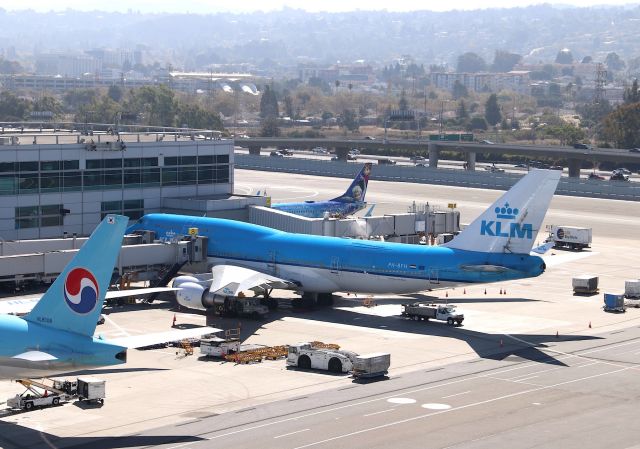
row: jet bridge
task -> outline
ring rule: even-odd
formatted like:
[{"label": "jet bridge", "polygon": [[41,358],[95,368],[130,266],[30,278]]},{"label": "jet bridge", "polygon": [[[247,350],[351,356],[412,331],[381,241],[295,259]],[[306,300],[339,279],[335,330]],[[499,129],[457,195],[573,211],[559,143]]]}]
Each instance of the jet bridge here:
[{"label": "jet bridge", "polygon": [[[120,278],[123,274],[128,273],[128,279],[135,281],[154,281],[172,267],[206,262],[204,255],[207,242],[207,237],[197,237],[171,242],[157,242],[148,234],[126,237],[114,269],[114,279]],[[38,246],[37,241],[29,241],[26,245],[10,245],[11,251],[5,251],[5,255],[0,255],[0,287],[17,287],[26,282],[40,282],[49,283],[53,281],[75,255],[84,241],[71,243],[73,239],[49,239],[41,245],[46,251],[34,251]],[[30,251],[29,253],[18,253],[21,247]]]}]

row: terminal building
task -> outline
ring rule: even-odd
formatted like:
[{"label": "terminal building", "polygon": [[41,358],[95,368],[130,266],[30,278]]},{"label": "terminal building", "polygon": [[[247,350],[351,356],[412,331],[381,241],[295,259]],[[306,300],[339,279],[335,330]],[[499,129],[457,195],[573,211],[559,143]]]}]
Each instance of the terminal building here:
[{"label": "terminal building", "polygon": [[190,203],[197,200],[219,200],[229,198],[233,191],[233,141],[217,138],[213,132],[206,135],[180,131],[109,133],[83,135],[72,130],[64,132],[41,132],[3,128],[0,144],[0,236],[3,241],[23,239],[50,238],[76,235],[88,235],[107,213],[123,214],[134,220],[147,213],[164,211],[163,201],[169,202],[171,211],[192,210]]}]

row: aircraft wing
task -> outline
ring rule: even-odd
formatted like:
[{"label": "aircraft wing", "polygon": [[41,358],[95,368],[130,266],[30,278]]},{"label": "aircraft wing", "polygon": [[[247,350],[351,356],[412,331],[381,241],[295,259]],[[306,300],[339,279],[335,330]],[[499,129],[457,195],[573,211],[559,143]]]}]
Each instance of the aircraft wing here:
[{"label": "aircraft wing", "polygon": [[195,327],[197,328],[179,329],[163,332],[110,339],[106,340],[111,344],[122,346],[130,349],[134,349],[149,346],[183,340],[189,338],[197,338],[208,334],[212,334],[222,331],[220,329],[209,327]]},{"label": "aircraft wing", "polygon": [[[35,297],[31,298],[2,300],[0,302],[0,314],[8,314],[20,316],[28,313],[33,309],[40,299],[40,297]],[[154,288],[147,288],[124,290],[107,291],[105,299],[114,299],[135,296],[143,296],[149,294],[178,290],[177,288],[165,287],[158,287]]]},{"label": "aircraft wing", "polygon": [[177,288],[165,287],[154,287],[150,288],[146,288],[125,290],[118,290],[108,291],[106,294],[105,299],[114,299],[126,297],[137,296],[141,296],[149,294],[165,292],[178,290]]},{"label": "aircraft wing", "polygon": [[224,296],[237,296],[239,292],[249,290],[282,289],[297,289],[299,286],[293,282],[246,268],[232,265],[217,265],[212,268],[212,273],[213,277],[210,292]]}]

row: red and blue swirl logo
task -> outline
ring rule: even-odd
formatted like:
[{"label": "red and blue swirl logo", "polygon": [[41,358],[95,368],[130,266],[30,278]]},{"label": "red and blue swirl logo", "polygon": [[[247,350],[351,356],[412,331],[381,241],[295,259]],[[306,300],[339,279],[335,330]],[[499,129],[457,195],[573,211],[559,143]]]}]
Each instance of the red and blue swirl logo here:
[{"label": "red and blue swirl logo", "polygon": [[94,310],[98,301],[99,289],[96,279],[91,272],[84,268],[73,268],[67,275],[64,285],[64,294],[65,302],[71,310],[79,314],[87,314]]}]

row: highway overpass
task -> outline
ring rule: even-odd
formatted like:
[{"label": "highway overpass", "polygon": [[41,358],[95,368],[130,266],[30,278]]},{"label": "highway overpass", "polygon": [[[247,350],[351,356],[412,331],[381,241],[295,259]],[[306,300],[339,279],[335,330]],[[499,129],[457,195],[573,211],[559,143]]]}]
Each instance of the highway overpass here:
[{"label": "highway overpass", "polygon": [[631,163],[640,164],[640,153],[631,152],[626,149],[608,149],[603,148],[585,149],[577,149],[572,147],[533,145],[493,144],[485,144],[474,142],[452,142],[421,140],[383,140],[332,138],[244,138],[235,140],[235,145],[244,148],[248,148],[251,154],[260,154],[261,148],[272,147],[277,147],[299,149],[311,149],[317,147],[334,149],[339,157],[345,160],[349,150],[353,148],[364,149],[387,150],[391,156],[396,151],[412,152],[423,155],[429,153],[429,165],[435,168],[438,164],[440,151],[454,151],[466,154],[467,168],[475,171],[476,153],[484,153],[518,155],[534,160],[544,157],[555,160],[566,159],[568,163],[569,177],[580,177],[580,168],[583,161],[597,163],[606,161],[621,165]]}]

